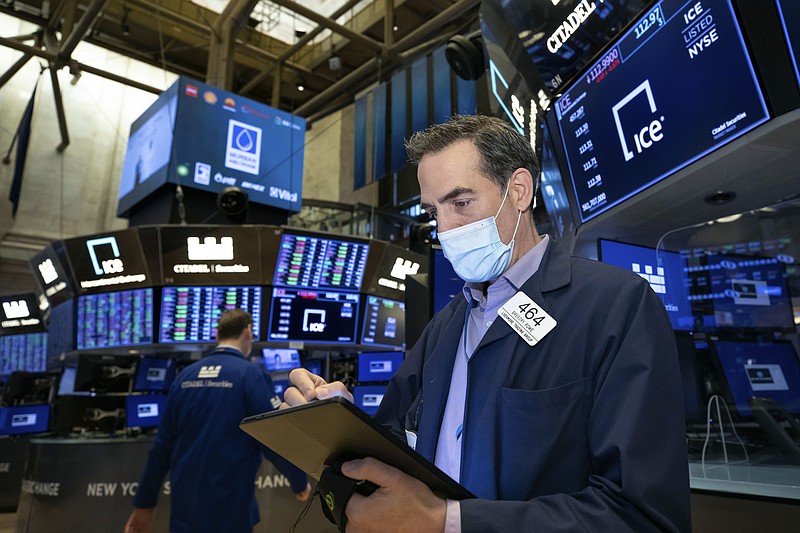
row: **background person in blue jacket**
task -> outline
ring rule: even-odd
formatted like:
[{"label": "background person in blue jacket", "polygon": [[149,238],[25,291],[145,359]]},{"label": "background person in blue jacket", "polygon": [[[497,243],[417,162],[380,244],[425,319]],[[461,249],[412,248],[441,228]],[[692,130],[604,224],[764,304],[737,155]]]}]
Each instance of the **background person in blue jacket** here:
[{"label": "background person in blue jacket", "polygon": [[[466,284],[461,294],[434,317],[392,380],[375,418],[478,497],[460,502],[440,500],[420,482],[371,457],[342,464],[342,473],[354,479],[368,479],[382,487],[368,497],[355,494],[347,505],[348,533],[403,531],[523,532],[596,531],[610,532],[687,531],[691,529],[688,467],[680,376],[674,336],[664,306],[645,280],[629,272],[589,260],[573,258],[556,241],[537,233],[532,216],[538,166],[528,141],[502,120],[483,116],[461,116],[414,135],[406,145],[412,163],[417,165],[423,208],[437,220],[442,250]],[[341,383],[328,383],[304,370],[294,370],[285,397],[288,406],[337,395],[352,398]]]},{"label": "background person in blue jacket", "polygon": [[134,500],[134,509],[125,527],[125,533],[148,532],[152,529],[154,508],[166,474],[170,470],[171,492],[170,533],[227,533],[250,532],[260,519],[255,494],[255,479],[263,456],[272,462],[288,479],[299,501],[307,501],[311,488],[304,473],[238,429],[241,418],[275,409],[280,403],[270,378],[263,368],[244,359],[253,346],[252,316],[239,308],[222,313],[217,328],[218,346],[212,354],[184,369],[171,385],[164,413]]}]

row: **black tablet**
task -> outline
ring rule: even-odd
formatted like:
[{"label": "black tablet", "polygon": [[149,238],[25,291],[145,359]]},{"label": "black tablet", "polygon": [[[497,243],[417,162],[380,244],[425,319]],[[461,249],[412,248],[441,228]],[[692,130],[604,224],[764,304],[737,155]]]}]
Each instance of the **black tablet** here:
[{"label": "black tablet", "polygon": [[401,441],[346,399],[337,397],[317,401],[283,410],[264,413],[243,419],[240,425],[241,429],[304,471],[313,478],[318,480],[325,465],[365,457],[373,457],[399,469],[426,484],[439,497],[459,500],[473,498],[471,493]]}]

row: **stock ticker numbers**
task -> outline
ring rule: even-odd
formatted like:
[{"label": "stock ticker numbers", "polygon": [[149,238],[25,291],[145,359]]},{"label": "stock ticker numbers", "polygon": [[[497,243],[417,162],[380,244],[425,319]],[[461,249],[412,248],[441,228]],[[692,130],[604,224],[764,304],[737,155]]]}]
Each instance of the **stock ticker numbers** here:
[{"label": "stock ticker numbers", "polygon": [[237,287],[207,286],[205,287],[165,287],[162,294],[160,342],[165,343],[198,342],[213,342],[216,337],[216,325],[223,311],[238,308],[243,309],[253,315],[253,331],[255,340],[259,340],[261,317],[261,287]]},{"label": "stock ticker numbers", "polygon": [[369,249],[369,244],[285,233],[282,237],[274,279],[274,284],[278,286],[310,288],[328,288],[358,291],[361,287]]}]

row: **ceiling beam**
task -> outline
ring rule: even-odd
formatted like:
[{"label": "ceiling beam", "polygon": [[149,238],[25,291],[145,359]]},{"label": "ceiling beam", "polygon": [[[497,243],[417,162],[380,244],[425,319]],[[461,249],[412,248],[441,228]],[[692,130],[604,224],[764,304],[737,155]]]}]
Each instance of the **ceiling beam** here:
[{"label": "ceiling beam", "polygon": [[67,61],[72,53],[109,0],[94,0],[87,8],[80,20],[74,27],[69,35],[63,39],[60,47],[58,51],[58,56],[61,61]]}]

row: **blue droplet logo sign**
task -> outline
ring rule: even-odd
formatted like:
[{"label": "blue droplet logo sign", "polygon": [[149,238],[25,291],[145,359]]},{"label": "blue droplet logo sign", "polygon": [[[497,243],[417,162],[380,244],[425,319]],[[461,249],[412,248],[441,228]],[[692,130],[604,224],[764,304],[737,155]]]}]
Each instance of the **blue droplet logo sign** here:
[{"label": "blue droplet logo sign", "polygon": [[257,127],[234,120],[229,120],[226,148],[225,166],[228,168],[248,173],[254,175],[259,175],[262,129]]}]

